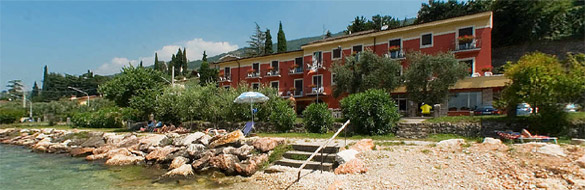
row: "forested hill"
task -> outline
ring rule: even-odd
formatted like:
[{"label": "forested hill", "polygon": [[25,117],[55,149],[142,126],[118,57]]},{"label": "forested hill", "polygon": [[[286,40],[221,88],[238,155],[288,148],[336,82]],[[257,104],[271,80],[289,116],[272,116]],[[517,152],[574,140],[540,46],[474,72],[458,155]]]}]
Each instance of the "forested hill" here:
[{"label": "forested hill", "polygon": [[[322,39],[323,37],[321,34],[320,36],[316,36],[303,38],[292,40],[287,41],[287,49],[290,51],[295,50],[299,50],[301,46],[301,45],[309,43],[309,42]],[[210,57],[208,57],[208,61],[213,62],[214,62],[218,60],[222,57],[228,54],[236,55],[238,56],[242,56],[246,47],[242,48],[240,48],[236,50],[229,52]],[[200,66],[202,61],[201,60],[198,60],[194,61],[190,61],[188,64],[189,69],[193,69],[197,68],[197,70]],[[339,33],[332,34],[332,37],[340,36],[345,34],[342,32],[337,32]],[[273,45],[273,51],[276,52],[277,45],[275,42]]]}]

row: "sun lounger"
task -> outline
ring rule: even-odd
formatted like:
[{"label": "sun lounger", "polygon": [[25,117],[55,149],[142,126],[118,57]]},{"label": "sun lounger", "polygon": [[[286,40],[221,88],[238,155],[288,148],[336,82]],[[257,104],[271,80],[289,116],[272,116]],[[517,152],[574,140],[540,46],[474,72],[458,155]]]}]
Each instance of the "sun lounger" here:
[{"label": "sun lounger", "polygon": [[506,139],[513,140],[517,140],[521,142],[521,143],[525,143],[525,141],[534,142],[553,142],[558,145],[557,139],[559,138],[540,135],[532,135],[528,130],[524,129],[523,129],[521,133],[517,132],[501,131],[496,131],[496,132],[501,138]]},{"label": "sun lounger", "polygon": [[248,122],[247,122],[244,127],[242,131],[244,135],[244,136],[248,136],[251,131],[254,127],[254,122],[252,121]]}]

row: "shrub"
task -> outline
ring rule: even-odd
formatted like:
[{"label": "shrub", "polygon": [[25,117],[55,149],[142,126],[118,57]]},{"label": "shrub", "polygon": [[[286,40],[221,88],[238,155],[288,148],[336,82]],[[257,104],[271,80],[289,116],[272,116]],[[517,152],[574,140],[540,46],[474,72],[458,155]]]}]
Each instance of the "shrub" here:
[{"label": "shrub", "polygon": [[1,108],[0,111],[0,124],[6,124],[13,123],[17,121],[22,117],[25,115],[25,111],[23,109],[5,108]]},{"label": "shrub", "polygon": [[303,112],[303,118],[304,126],[308,132],[315,133],[326,133],[328,129],[332,127],[334,120],[332,115],[328,108],[327,104],[323,103],[313,103],[308,106]]},{"label": "shrub", "polygon": [[294,110],[290,107],[289,108],[288,102],[283,100],[278,100],[280,101],[275,102],[275,105],[269,117],[270,122],[275,126],[277,130],[282,132],[286,132],[291,129],[294,124],[296,118],[296,114]]},{"label": "shrub", "polygon": [[365,92],[350,95],[341,101],[341,107],[345,118],[351,120],[350,124],[353,129],[353,131],[359,134],[376,135],[386,134],[390,132],[395,123],[399,120],[400,116],[394,102],[390,97],[389,94],[382,90],[369,90]]},{"label": "shrub", "polygon": [[74,114],[71,120],[73,124],[77,127],[94,128],[121,128],[123,125],[122,120],[123,114],[121,109],[117,107],[112,107],[108,108],[103,108],[97,111],[93,112],[83,112]]}]

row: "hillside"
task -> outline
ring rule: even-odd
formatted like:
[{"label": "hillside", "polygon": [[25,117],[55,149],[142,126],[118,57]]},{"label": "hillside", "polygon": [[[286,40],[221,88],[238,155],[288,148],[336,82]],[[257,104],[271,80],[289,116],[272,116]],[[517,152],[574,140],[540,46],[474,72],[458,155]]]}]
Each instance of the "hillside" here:
[{"label": "hillside", "polygon": [[[301,45],[306,44],[312,41],[319,40],[323,38],[324,37],[320,35],[318,36],[309,37],[297,39],[287,41],[287,49],[290,51],[295,50],[299,50],[301,46]],[[228,54],[236,55],[241,57],[244,53],[246,47],[243,48],[240,48],[236,50],[229,52],[210,57],[208,57],[208,61],[210,62],[214,62],[218,60],[222,57]],[[190,61],[188,64],[189,69],[199,68],[202,62],[201,60],[197,60],[195,61]],[[331,35],[334,37],[337,36],[344,35],[344,33],[343,32],[339,32]],[[276,52],[277,44],[275,43],[274,42],[273,47],[274,52]]]}]

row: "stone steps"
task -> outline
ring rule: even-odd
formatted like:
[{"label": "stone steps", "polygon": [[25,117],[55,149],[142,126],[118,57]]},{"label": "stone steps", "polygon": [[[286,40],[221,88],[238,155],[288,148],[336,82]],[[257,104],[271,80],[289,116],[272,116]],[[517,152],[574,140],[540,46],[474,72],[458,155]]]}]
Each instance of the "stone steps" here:
[{"label": "stone steps", "polygon": [[[289,166],[287,167],[299,168],[321,145],[322,144],[299,143],[291,145],[294,150],[288,151],[284,154],[282,159],[275,162],[274,165]],[[337,144],[332,144],[325,147],[318,153],[305,165],[304,169],[317,170],[329,171],[333,170],[336,166],[335,161],[335,157],[341,146]],[[323,158],[323,163],[321,166],[321,161]],[[321,152],[323,152],[323,156],[321,156]]]}]

